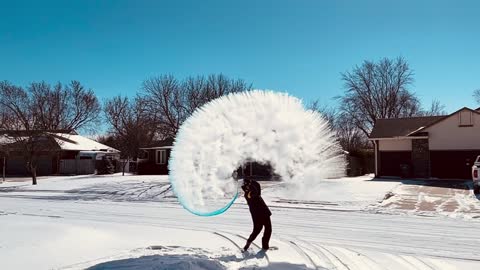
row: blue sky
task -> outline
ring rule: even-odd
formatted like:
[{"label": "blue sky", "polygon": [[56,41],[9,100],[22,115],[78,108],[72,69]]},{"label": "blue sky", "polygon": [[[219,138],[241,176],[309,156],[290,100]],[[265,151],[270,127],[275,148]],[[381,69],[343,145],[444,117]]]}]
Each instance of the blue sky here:
[{"label": "blue sky", "polygon": [[441,100],[450,112],[464,106],[477,107],[472,98],[472,91],[480,87],[480,1],[335,1],[331,0],[305,1],[296,0],[188,1],[104,1],[0,1],[0,79],[23,85],[31,81],[66,82],[75,79],[95,90],[101,99],[119,94],[134,95],[144,79],[154,75],[172,74],[180,78],[190,75],[221,73],[253,83],[256,88],[286,91],[307,101],[318,98],[325,104],[333,104],[332,98],[343,92],[340,74],[367,60],[377,60],[383,57],[404,56],[415,73],[415,83],[412,88],[427,106],[433,99]]}]

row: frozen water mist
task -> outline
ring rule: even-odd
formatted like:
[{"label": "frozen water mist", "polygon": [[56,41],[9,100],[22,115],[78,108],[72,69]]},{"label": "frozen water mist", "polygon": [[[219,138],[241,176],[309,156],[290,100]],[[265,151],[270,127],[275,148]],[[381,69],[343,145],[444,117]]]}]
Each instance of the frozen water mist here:
[{"label": "frozen water mist", "polygon": [[261,163],[270,163],[276,174],[280,175],[289,191],[299,194],[323,179],[342,176],[344,172],[344,158],[335,136],[325,119],[318,113],[304,108],[301,100],[284,93],[269,91],[254,90],[254,91],[232,94],[214,100],[199,108],[181,127],[176,137],[169,165],[171,182],[178,199],[186,209],[195,214],[205,216],[220,214],[229,208],[238,195],[238,184],[231,174],[248,160],[254,160]]}]

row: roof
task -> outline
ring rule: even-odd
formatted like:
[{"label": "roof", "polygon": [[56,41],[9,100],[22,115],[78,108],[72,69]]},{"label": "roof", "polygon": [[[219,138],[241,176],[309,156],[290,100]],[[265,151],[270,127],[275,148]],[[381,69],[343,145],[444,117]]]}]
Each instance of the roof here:
[{"label": "roof", "polygon": [[[121,152],[118,150],[90,139],[75,133],[64,133],[62,132],[58,133],[54,131],[52,132],[48,132],[42,131],[43,136],[47,133],[51,135],[57,144],[60,149],[66,151],[96,151],[117,152]],[[0,134],[0,146],[9,144],[16,143],[16,141],[13,137],[17,136],[17,140],[22,137],[25,132],[20,131],[18,132],[8,132],[11,134]]]},{"label": "roof", "polygon": [[407,136],[411,135],[413,132],[418,131],[423,128],[445,118],[447,116],[428,116],[424,117],[399,118],[385,119],[378,119],[375,124],[370,135],[370,139],[377,138],[391,138]]},{"label": "roof", "polygon": [[415,117],[405,118],[378,119],[375,124],[370,135],[370,139],[391,138],[410,136],[415,133],[425,129],[464,110],[467,110],[480,115],[480,108],[473,110],[467,107],[464,107],[448,115],[438,116]]},{"label": "roof", "polygon": [[54,137],[59,146],[62,150],[71,151],[96,151],[117,152],[121,152],[116,149],[100,143],[98,142],[80,135],[68,135],[60,133],[54,133]]},{"label": "roof", "polygon": [[1,129],[0,134],[14,136],[23,136],[35,134],[54,133],[56,133],[68,135],[78,135],[75,130],[58,129],[52,130],[42,130],[38,129],[40,130],[28,130],[30,131],[24,130],[2,130]]},{"label": "roof", "polygon": [[168,138],[163,140],[157,141],[155,141],[149,144],[148,146],[140,148],[141,149],[165,149],[172,148],[173,146],[174,139],[172,138]]},{"label": "roof", "polygon": [[15,141],[11,138],[4,135],[0,135],[0,146],[3,145],[9,144],[14,142]]}]

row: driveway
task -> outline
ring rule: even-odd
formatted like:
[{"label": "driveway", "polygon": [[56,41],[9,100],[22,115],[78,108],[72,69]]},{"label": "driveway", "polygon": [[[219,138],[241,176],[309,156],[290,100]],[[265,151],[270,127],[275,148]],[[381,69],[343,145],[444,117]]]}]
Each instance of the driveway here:
[{"label": "driveway", "polygon": [[423,215],[434,215],[439,214],[452,217],[480,218],[480,200],[473,193],[471,189],[471,181],[453,181],[435,180],[423,181],[405,180],[390,192],[380,204],[380,208],[383,208],[383,211],[389,210],[397,212],[402,212]]}]

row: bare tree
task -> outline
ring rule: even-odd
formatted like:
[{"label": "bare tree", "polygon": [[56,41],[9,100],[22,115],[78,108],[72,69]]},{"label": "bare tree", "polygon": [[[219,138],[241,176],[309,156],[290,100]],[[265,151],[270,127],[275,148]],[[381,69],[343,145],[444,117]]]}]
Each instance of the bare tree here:
[{"label": "bare tree", "polygon": [[437,116],[446,115],[447,113],[445,109],[445,105],[443,105],[440,101],[436,100],[433,100],[428,110],[421,111],[419,114],[419,116]]},{"label": "bare tree", "polygon": [[475,100],[479,105],[480,103],[480,89],[476,89],[474,92],[473,96]]},{"label": "bare tree", "polygon": [[368,140],[364,133],[359,129],[349,116],[332,107],[326,106],[320,106],[318,99],[308,105],[307,108],[318,112],[328,121],[330,126],[337,136],[339,142],[343,150],[350,152],[357,152],[364,148],[368,145]]},{"label": "bare tree", "polygon": [[145,99],[138,97],[132,100],[125,97],[118,96],[106,101],[104,107],[105,116],[110,126],[110,136],[104,140],[107,144],[120,150],[124,161],[122,166],[124,174],[127,161],[138,158],[140,147],[144,146],[154,139],[155,132],[155,128],[153,120],[147,113],[145,103],[146,105]]},{"label": "bare tree", "polygon": [[97,121],[100,110],[100,105],[92,90],[87,90],[78,82],[74,81],[65,87],[58,83],[54,88],[44,82],[30,84],[26,89],[11,84],[4,80],[0,85],[0,112],[8,116],[7,121],[2,121],[1,126],[3,137],[9,139],[8,149],[23,154],[26,165],[32,176],[32,184],[37,185],[36,177],[38,161],[41,155],[53,154],[58,148],[55,131],[61,129],[69,131],[86,127]]},{"label": "bare tree", "polygon": [[1,106],[0,107],[0,130],[4,130],[9,126],[8,122],[11,121],[12,117],[9,113],[9,112],[5,107]]},{"label": "bare tree", "polygon": [[315,111],[321,114],[324,118],[329,124],[332,129],[336,129],[336,123],[338,116],[338,110],[332,107],[330,107],[326,105],[320,105],[320,101],[318,100],[314,100],[314,101],[310,103],[307,105],[307,109]]},{"label": "bare tree", "polygon": [[197,108],[214,99],[227,94],[250,90],[251,86],[246,83],[242,80],[233,80],[221,74],[217,75],[189,77],[182,81],[177,80],[176,78],[170,75],[165,75],[157,77],[153,77],[144,81],[142,94],[145,98],[147,111],[149,115],[153,117],[155,121],[158,133],[163,137],[174,137],[181,125]]},{"label": "bare tree", "polygon": [[6,153],[13,151],[19,152],[23,154],[26,164],[27,169],[31,172],[33,186],[37,184],[36,176],[37,158],[43,150],[50,146],[46,141],[41,131],[37,132],[36,127],[38,123],[37,114],[35,113],[32,100],[28,94],[22,87],[15,86],[5,81],[0,83],[0,106],[4,112],[13,118],[3,123],[3,129],[2,136],[5,142],[3,152]]},{"label": "bare tree", "polygon": [[339,142],[343,149],[351,153],[359,152],[369,146],[368,139],[363,132],[347,115],[339,114],[336,119],[335,130],[339,139]]},{"label": "bare tree", "polygon": [[150,78],[143,83],[144,96],[147,101],[147,110],[151,116],[155,121],[157,129],[162,136],[167,137],[174,136],[179,128],[181,123],[186,117],[185,107],[182,97],[181,88],[177,79],[170,75],[165,75],[163,76]]},{"label": "bare tree", "polygon": [[367,136],[368,136],[376,120],[382,118],[410,117],[418,114],[421,109],[419,100],[415,96],[408,88],[413,82],[413,74],[404,58],[391,59],[385,58],[377,62],[365,61],[361,66],[357,66],[352,70],[342,74],[342,78],[346,91],[344,95],[340,97],[340,107],[342,115],[351,119],[356,126]]},{"label": "bare tree", "polygon": [[69,85],[63,86],[59,83],[52,87],[45,82],[33,83],[28,87],[28,91],[31,95],[33,109],[38,118],[38,128],[49,130],[60,129],[73,130],[77,130],[81,128],[87,128],[89,124],[96,124],[101,108],[96,96],[92,89],[86,89],[77,81],[72,81]]}]

